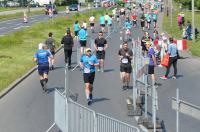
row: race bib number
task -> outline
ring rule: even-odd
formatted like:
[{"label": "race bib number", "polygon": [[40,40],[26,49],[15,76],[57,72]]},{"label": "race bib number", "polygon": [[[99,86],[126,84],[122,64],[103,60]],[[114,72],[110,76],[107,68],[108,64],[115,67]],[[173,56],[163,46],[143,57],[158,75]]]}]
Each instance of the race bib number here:
[{"label": "race bib number", "polygon": [[84,68],[84,73],[90,73],[90,69],[88,68]]},{"label": "race bib number", "polygon": [[105,49],[102,47],[98,47],[98,51],[103,51]]},{"label": "race bib number", "polygon": [[127,64],[128,63],[128,59],[127,58],[123,58],[122,61],[123,64]]}]

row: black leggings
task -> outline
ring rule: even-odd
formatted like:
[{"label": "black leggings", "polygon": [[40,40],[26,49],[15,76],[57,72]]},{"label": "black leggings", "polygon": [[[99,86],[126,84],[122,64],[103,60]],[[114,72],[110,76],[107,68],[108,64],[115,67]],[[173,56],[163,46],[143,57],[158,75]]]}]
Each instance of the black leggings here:
[{"label": "black leggings", "polygon": [[174,76],[178,75],[177,74],[177,57],[170,57],[169,61],[169,65],[167,66],[167,70],[165,76],[168,77],[168,73],[169,75],[171,65],[173,64],[174,72]]},{"label": "black leggings", "polygon": [[64,49],[65,59],[65,63],[68,63],[70,67],[71,65],[71,61],[72,49]]}]

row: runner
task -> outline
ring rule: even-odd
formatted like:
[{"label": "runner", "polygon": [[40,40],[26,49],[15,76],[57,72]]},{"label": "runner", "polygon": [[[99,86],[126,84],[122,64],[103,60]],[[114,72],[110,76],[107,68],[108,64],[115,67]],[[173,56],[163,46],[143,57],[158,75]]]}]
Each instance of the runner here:
[{"label": "runner", "polygon": [[151,41],[151,39],[148,32],[144,32],[144,34],[141,40],[142,53],[144,57],[145,56],[146,56],[148,50],[147,49],[145,44],[147,41]]},{"label": "runner", "polygon": [[62,38],[61,43],[64,48],[65,61],[66,65],[68,62],[68,68],[71,69],[71,61],[72,49],[74,45],[73,37],[71,35],[70,29],[69,31],[68,29],[66,35]]},{"label": "runner", "polygon": [[126,35],[125,41],[129,41],[131,38],[131,32],[132,24],[129,18],[130,17],[128,17],[125,22],[124,24],[125,32],[125,37]]},{"label": "runner", "polygon": [[35,53],[34,60],[36,63],[37,61],[38,68],[38,72],[40,76],[40,81],[42,88],[46,93],[47,91],[47,84],[48,80],[49,64],[48,60],[49,56],[50,58],[52,57],[51,53],[47,50],[44,49],[44,44],[40,43],[38,46],[39,50]]},{"label": "runner", "polygon": [[24,13],[23,20],[24,23],[28,23],[28,17],[26,11],[22,12]]},{"label": "runner", "polygon": [[132,18],[132,22],[134,27],[137,27],[137,17],[136,13],[133,13]]},{"label": "runner", "polygon": [[87,24],[86,20],[84,20],[82,25],[87,32]]},{"label": "runner", "polygon": [[93,15],[89,18],[90,26],[92,33],[94,33],[94,29],[95,17]]},{"label": "runner", "polygon": [[110,35],[112,31],[112,15],[109,15],[108,21],[107,26],[108,24],[108,38],[112,39],[111,38]]},{"label": "runner", "polygon": [[154,13],[152,15],[154,24],[154,28],[158,27],[157,26],[157,23],[158,15],[155,10]]},{"label": "runner", "polygon": [[52,18],[53,16],[53,12],[51,8],[48,10],[49,14],[49,18]]},{"label": "runner", "polygon": [[80,29],[80,26],[77,19],[74,24],[74,31],[75,39],[78,39],[78,33]]},{"label": "runner", "polygon": [[142,30],[144,31],[145,23],[145,17],[143,13],[140,18]]},{"label": "runner", "polygon": [[49,31],[48,38],[45,42],[45,43],[47,47],[47,48],[52,55],[52,56],[53,57],[49,58],[49,64],[50,70],[54,70],[55,56],[55,40],[52,38],[53,34],[54,33],[50,32]]},{"label": "runner", "polygon": [[98,66],[99,64],[99,63],[95,55],[91,54],[91,49],[89,48],[86,49],[86,54],[83,55],[80,60],[80,66],[83,70],[83,77],[85,85],[85,92],[88,103],[88,105],[91,105],[93,97],[92,93],[93,89],[93,84],[95,77],[95,66]]},{"label": "runner", "polygon": [[100,17],[100,23],[101,31],[104,32],[105,32],[105,18],[102,14]]},{"label": "runner", "polygon": [[174,70],[174,74],[172,78],[175,79],[177,78],[177,62],[179,54],[178,56],[178,50],[176,44],[175,45],[174,40],[171,36],[171,38],[169,38],[170,43],[168,47],[168,53],[170,56],[169,61],[169,65],[165,68],[167,68],[166,72],[164,76],[160,77],[162,79],[168,79],[168,73],[169,75],[171,65],[173,64]]},{"label": "runner", "polygon": [[133,59],[133,55],[132,50],[131,51],[128,47],[128,43],[126,42],[124,42],[121,49],[120,49],[118,53],[120,61],[121,61],[120,68],[120,76],[122,80],[123,85],[122,88],[123,90],[127,90],[125,89],[129,88],[130,79],[130,75],[132,71],[131,60]]},{"label": "runner", "polygon": [[104,66],[105,52],[106,48],[107,50],[108,45],[106,40],[103,36],[103,32],[101,30],[98,34],[98,38],[95,39],[95,42],[94,47],[96,51],[96,55],[99,62],[99,66],[98,71],[104,72]]},{"label": "runner", "polygon": [[81,49],[80,50],[81,54],[85,54],[84,53],[86,47],[87,39],[87,31],[85,30],[83,25],[82,24],[81,30],[78,32],[79,36],[79,40]]},{"label": "runner", "polygon": [[146,43],[146,47],[148,50],[148,56],[149,60],[148,69],[148,74],[152,75],[151,76],[152,82],[156,82],[153,84],[159,86],[157,85],[161,85],[157,83],[156,80],[155,74],[154,70],[156,66],[156,61],[155,52],[153,46],[151,46],[151,42],[150,41],[146,41],[145,45]]},{"label": "runner", "polygon": [[147,13],[146,16],[147,25],[147,29],[150,30],[151,18],[151,17],[150,13]]}]

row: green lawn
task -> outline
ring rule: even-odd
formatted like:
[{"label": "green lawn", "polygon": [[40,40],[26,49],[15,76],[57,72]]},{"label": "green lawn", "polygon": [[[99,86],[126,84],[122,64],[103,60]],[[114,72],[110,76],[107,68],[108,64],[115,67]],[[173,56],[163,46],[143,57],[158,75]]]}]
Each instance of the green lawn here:
[{"label": "green lawn", "polygon": [[[177,22],[177,17],[178,13],[180,13],[178,9],[173,12],[173,23],[171,28],[170,23],[170,15],[168,18],[165,13],[165,16],[164,14],[163,23],[163,27],[164,31],[165,31],[177,39],[181,39],[182,37],[182,32],[184,31],[180,30],[179,30]],[[193,41],[188,41],[189,49],[194,56],[199,56],[200,58],[200,38],[199,36],[195,43],[191,42]],[[200,30],[200,12],[196,12],[195,15],[195,27],[198,27]],[[190,11],[183,11],[185,15],[185,18],[186,22],[184,23],[187,23],[188,19],[191,23],[192,21],[192,15]],[[177,7],[176,5],[175,7]]]},{"label": "green lawn", "polygon": [[34,25],[26,29],[4,36],[0,37],[0,50],[1,48],[0,57],[0,92],[4,89],[15,80],[20,77],[24,74],[30,69],[34,66],[36,65],[36,63],[32,61],[33,57],[34,54],[37,49],[38,45],[38,43],[43,42],[44,42],[47,37],[48,32],[53,32],[53,36],[56,42],[56,47],[60,47],[60,41],[66,30],[66,26],[71,27],[72,30],[72,24],[73,24],[75,20],[79,20],[80,24],[86,17],[87,19],[93,14],[96,16],[107,11],[104,9],[99,10],[95,10],[82,14],[77,13],[73,16],[68,17],[64,16],[53,20],[54,21],[50,20],[46,22],[41,22]]},{"label": "green lawn", "polygon": [[20,9],[27,9],[24,7],[25,8],[19,7],[0,7],[0,12],[7,11],[15,10]]}]

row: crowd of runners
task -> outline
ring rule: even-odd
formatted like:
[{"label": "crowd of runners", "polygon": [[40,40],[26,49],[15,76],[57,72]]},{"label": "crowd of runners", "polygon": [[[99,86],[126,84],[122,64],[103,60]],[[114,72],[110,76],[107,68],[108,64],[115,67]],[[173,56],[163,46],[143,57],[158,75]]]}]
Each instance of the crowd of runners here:
[{"label": "crowd of runners", "polygon": [[[162,7],[156,6],[156,8],[149,6],[141,6],[134,6],[131,9],[123,7],[113,9],[111,13],[102,14],[98,19],[93,15],[88,18],[88,20],[84,20],[82,24],[78,20],[74,22],[73,29],[74,33],[72,33],[71,29],[67,27],[66,33],[61,40],[61,44],[64,49],[65,64],[66,63],[69,69],[71,69],[71,61],[72,51],[75,42],[78,42],[80,47],[80,56],[80,60],[79,64],[80,68],[83,73],[83,78],[85,85],[85,93],[89,106],[92,102],[93,98],[93,84],[95,79],[96,67],[98,72],[104,72],[104,68],[105,56],[110,53],[106,53],[107,48],[113,46],[106,40],[111,36],[110,34],[120,30],[124,31],[123,35],[127,36],[127,38],[123,37],[123,42],[117,41],[122,45],[118,52],[119,61],[120,65],[119,69],[120,73],[120,77],[122,81],[122,90],[129,88],[131,77],[133,55],[132,48],[129,44],[133,38],[135,29],[138,29],[142,31],[144,35],[140,37],[140,42],[142,50],[142,55],[149,58],[148,65],[148,74],[151,75],[151,79],[156,83],[151,85],[159,85],[156,78],[155,69],[156,66],[164,67],[160,64],[167,53],[169,56],[169,63],[166,67],[166,72],[163,76],[159,78],[164,79],[169,79],[169,75],[171,64],[174,68],[173,80],[177,78],[177,61],[179,56],[176,44],[175,45],[173,37],[168,37],[168,35],[164,33],[158,33],[157,24],[159,12],[160,12]],[[49,33],[47,39],[44,44],[40,43],[39,46],[39,50],[35,54],[34,60],[37,61],[38,67],[38,72],[40,76],[40,82],[43,89],[47,91],[48,74],[49,70],[54,70],[55,56],[55,44],[53,37],[53,33]],[[93,53],[92,48],[87,42],[89,35],[89,33],[92,34],[98,33],[98,37],[94,40],[93,45],[94,52]],[[94,27],[99,23],[100,31]],[[89,28],[87,23],[87,22],[89,22]],[[159,43],[155,42],[159,41]]]}]

